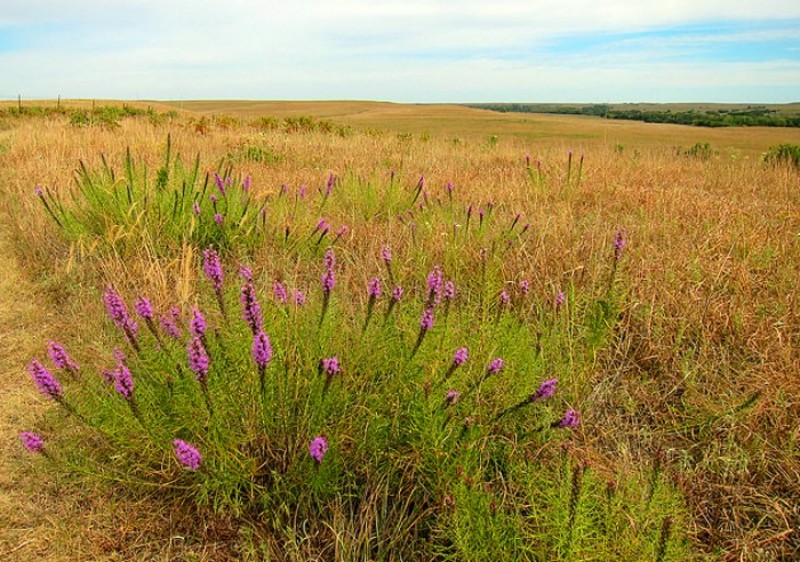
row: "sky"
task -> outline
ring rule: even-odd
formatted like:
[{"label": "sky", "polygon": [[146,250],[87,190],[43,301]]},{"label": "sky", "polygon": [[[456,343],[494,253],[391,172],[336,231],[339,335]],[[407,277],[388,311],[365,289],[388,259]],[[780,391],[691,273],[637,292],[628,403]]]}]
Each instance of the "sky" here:
[{"label": "sky", "polygon": [[0,99],[35,98],[156,99],[375,100],[401,102],[747,102],[776,103],[800,101],[800,0],[303,0],[31,0],[0,0]]}]

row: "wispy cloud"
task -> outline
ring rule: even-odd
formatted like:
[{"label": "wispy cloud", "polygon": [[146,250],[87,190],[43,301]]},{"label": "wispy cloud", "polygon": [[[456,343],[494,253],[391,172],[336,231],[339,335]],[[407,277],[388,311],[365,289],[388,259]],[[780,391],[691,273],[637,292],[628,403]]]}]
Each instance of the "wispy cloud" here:
[{"label": "wispy cloud", "polygon": [[0,18],[0,95],[143,98],[208,97],[263,98],[362,98],[404,101],[555,100],[751,99],[755,101],[790,101],[800,89],[800,3],[795,0],[732,1],[710,0],[613,0],[603,3],[573,0],[420,1],[311,0],[301,3],[266,3],[255,0],[176,0],[169,2],[150,0],[6,0]]}]

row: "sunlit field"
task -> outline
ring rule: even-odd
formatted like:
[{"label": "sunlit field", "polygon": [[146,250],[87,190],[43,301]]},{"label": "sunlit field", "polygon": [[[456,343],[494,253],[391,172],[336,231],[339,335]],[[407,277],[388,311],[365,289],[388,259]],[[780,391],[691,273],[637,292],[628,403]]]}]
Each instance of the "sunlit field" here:
[{"label": "sunlit field", "polygon": [[355,102],[225,102],[121,103],[72,101],[19,111],[16,102],[0,105],[0,177],[4,274],[0,289],[0,381],[4,398],[0,410],[0,560],[796,560],[800,549],[800,318],[800,169],[789,159],[763,156],[779,145],[800,144],[798,129],[760,128],[707,129],[554,115],[502,114],[462,107]]}]

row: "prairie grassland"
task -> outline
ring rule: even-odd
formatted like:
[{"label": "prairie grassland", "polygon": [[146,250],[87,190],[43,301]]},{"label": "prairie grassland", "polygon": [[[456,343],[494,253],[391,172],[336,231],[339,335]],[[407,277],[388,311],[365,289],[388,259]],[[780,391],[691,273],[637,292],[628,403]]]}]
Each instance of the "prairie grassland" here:
[{"label": "prairie grassland", "polygon": [[[194,305],[205,282],[196,270],[202,247],[162,237],[135,216],[128,225],[106,225],[99,235],[68,237],[51,221],[32,189],[41,184],[66,201],[79,160],[90,170],[102,170],[101,153],[112,169],[123,170],[126,148],[153,173],[162,165],[168,134],[174,151],[189,162],[197,155],[204,173],[217,171],[221,160],[252,180],[252,198],[277,206],[283,183],[296,206],[274,225],[275,230],[233,257],[251,263],[265,294],[274,278],[308,290],[319,282],[318,271],[305,265],[320,259],[325,244],[289,251],[281,243],[280,232],[313,232],[318,219],[350,228],[334,246],[342,262],[340,315],[357,315],[365,305],[367,280],[382,271],[381,247],[389,243],[396,257],[393,274],[421,293],[422,275],[439,263],[471,303],[485,288],[475,280],[484,246],[497,255],[489,298],[528,280],[533,303],[517,312],[541,344],[539,352],[518,351],[558,376],[571,404],[578,405],[583,421],[567,440],[571,462],[588,463],[598,482],[637,482],[647,496],[648,479],[658,479],[685,507],[676,508],[676,537],[667,558],[791,560],[797,556],[800,543],[800,308],[797,285],[800,274],[800,175],[790,167],[764,165],[757,156],[773,144],[800,141],[798,131],[771,129],[712,130],[596,120],[578,117],[502,115],[457,107],[351,103],[185,102],[178,117],[153,124],[143,119],[122,119],[117,127],[75,127],[65,118],[9,118],[0,123],[0,155],[4,218],[17,258],[38,296],[38,312],[83,365],[96,363],[110,339],[102,323],[102,287],[111,282],[129,298],[146,293],[157,308]],[[142,529],[112,540],[117,529],[100,526],[106,550],[83,550],[87,557],[175,557],[173,534],[200,537],[178,555],[223,559],[222,548],[239,557],[263,547],[277,555],[288,552],[290,542],[255,526],[237,535],[225,521],[201,511],[207,528],[186,526],[187,508],[180,502],[164,505],[137,489],[117,500],[133,515],[123,525]],[[67,529],[56,540],[13,551],[21,559],[62,558],[87,535],[81,532],[92,519],[75,517],[75,505],[86,495],[101,521],[106,490],[100,485],[90,491],[71,490],[51,520]],[[591,528],[580,543],[587,558],[656,559],[651,550],[636,552],[636,502],[629,509],[632,524],[618,544],[590,548]],[[333,519],[330,530],[339,541],[333,552],[296,536],[294,557],[347,558],[338,549],[361,544],[343,519]],[[18,454],[1,468],[16,497],[37,487],[39,461]],[[352,126],[344,134],[252,124],[262,114],[282,118],[309,115]],[[562,331],[550,329],[549,304],[560,289],[567,292],[571,318]],[[36,392],[3,405],[3,438]],[[653,533],[672,504],[669,494],[639,534]],[[330,172],[342,180],[327,206],[318,203]],[[494,307],[482,323],[457,333],[495,334]],[[675,150],[707,141],[716,152],[698,158]],[[628,241],[618,265],[613,260],[614,235],[624,227]],[[581,558],[561,541],[547,551],[556,559]],[[603,323],[595,344],[572,336]],[[38,416],[53,434],[63,422],[51,412]],[[408,207],[419,178],[424,175],[425,197]],[[21,364],[3,366],[23,377],[22,364],[36,354],[27,347]],[[492,246],[507,229],[515,234],[506,248]],[[11,552],[14,537],[1,539],[0,552]],[[6,500],[0,514],[8,519],[16,507]],[[312,209],[299,195],[300,185],[307,186]],[[39,334],[16,334],[21,341],[42,340]],[[20,387],[3,372],[4,389]],[[487,211],[486,226],[476,224],[478,211]],[[153,522],[176,521],[166,532]],[[37,505],[52,510],[51,495]],[[386,198],[395,185],[399,200]],[[452,181],[453,201],[444,186]],[[217,111],[237,118],[214,118]]]}]

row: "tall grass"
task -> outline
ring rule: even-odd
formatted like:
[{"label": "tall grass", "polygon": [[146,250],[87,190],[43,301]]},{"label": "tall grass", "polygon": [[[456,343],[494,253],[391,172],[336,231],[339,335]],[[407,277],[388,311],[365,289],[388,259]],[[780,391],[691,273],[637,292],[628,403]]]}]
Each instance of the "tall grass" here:
[{"label": "tall grass", "polygon": [[[174,382],[192,406],[167,423],[154,405],[165,398],[166,386],[146,382],[150,366],[165,376],[185,361],[185,342],[167,342],[159,352],[145,334],[142,358],[127,352],[144,403],[140,409],[164,435],[151,439],[126,403],[98,381],[119,333],[107,327],[92,351],[70,346],[82,360],[101,350],[104,358],[89,377],[97,392],[66,382],[68,392],[92,405],[85,412],[113,411],[111,426],[136,443],[122,456],[130,463],[107,463],[120,479],[171,487],[170,498],[190,498],[247,516],[268,505],[272,515],[249,520],[250,539],[298,557],[363,557],[395,552],[455,558],[664,559],[686,557],[686,533],[706,548],[736,553],[776,535],[765,547],[777,557],[793,551],[784,523],[796,516],[791,498],[797,462],[791,440],[795,399],[797,303],[789,281],[797,276],[796,193],[791,172],[745,160],[675,158],[674,152],[587,150],[579,177],[563,146],[538,151],[526,167],[526,146],[505,140],[492,147],[373,134],[342,137],[321,132],[257,131],[242,125],[198,135],[189,127],[123,124],[124,133],[82,128],[74,139],[59,145],[60,124],[17,137],[4,157],[18,172],[6,184],[23,197],[13,202],[20,246],[32,266],[91,315],[84,322],[96,328],[102,287],[112,281],[130,301],[146,293],[162,314],[176,303],[184,321],[195,304],[208,314],[211,325],[209,391],[215,414],[210,414],[197,381]],[[196,276],[202,244],[179,234],[165,247],[160,228],[142,236],[144,220],[120,229],[138,243],[120,247],[103,229],[65,237],[31,190],[38,183],[64,201],[69,171],[81,157],[91,175],[103,170],[102,151],[124,168],[126,145],[155,171],[163,166],[166,132],[172,133],[174,154],[199,154],[199,177],[234,164],[230,177],[252,177],[251,198],[266,209],[258,236],[222,245],[228,279],[234,279],[238,262],[251,264],[275,354],[266,388],[277,388],[278,365],[294,365],[301,390],[325,383],[318,370],[319,359],[338,355],[344,374],[326,389],[344,411],[315,418],[312,392],[296,392],[301,409],[279,417],[298,430],[249,449],[231,445],[248,441],[239,415],[209,442],[202,431],[226,405],[227,385],[244,385],[252,393],[259,375],[251,363],[248,327],[237,315],[237,285],[226,285],[227,322],[219,311],[212,288]],[[478,423],[465,431],[468,447],[452,448],[452,426],[441,426],[442,389],[435,386],[461,345],[470,348],[469,364],[452,379],[463,415],[485,420],[515,406],[545,378],[559,378],[557,399],[512,411],[496,424]],[[413,355],[426,302],[426,276],[437,264],[458,290],[445,321],[443,307]],[[181,472],[167,440],[177,436],[196,443],[208,461],[208,471]],[[557,441],[567,432],[550,428],[530,434],[531,428],[552,423],[568,405],[580,411],[582,422],[563,449]],[[337,284],[323,317],[322,259],[329,246],[335,250]],[[280,306],[270,297],[275,280],[308,296],[306,307]],[[241,469],[268,458],[293,477],[261,480]],[[241,153],[240,146],[258,147],[276,157],[219,164],[220,155]],[[367,325],[368,281],[381,276],[384,293]],[[305,449],[324,430],[331,447],[319,467]],[[505,359],[505,372],[470,391],[496,356]],[[384,321],[388,292],[401,283],[407,295]],[[88,254],[102,257],[94,274],[76,273]],[[614,237],[625,226],[627,243],[620,260],[614,260]],[[285,504],[270,504],[269,486],[283,486]],[[392,248],[391,279],[380,253],[386,244]],[[41,144],[60,146],[32,166]],[[692,518],[685,519],[675,490],[681,490]],[[53,451],[72,450],[53,434]],[[762,515],[756,522],[745,517],[755,505]],[[91,251],[80,248],[77,239],[92,240]],[[252,395],[243,401],[251,411],[258,406]],[[84,457],[66,459],[87,470]],[[175,362],[158,359],[169,348]],[[101,442],[95,453],[114,450]],[[320,219],[330,228],[321,238]],[[325,196],[331,172],[335,186]],[[656,464],[654,450],[666,451]]]}]

